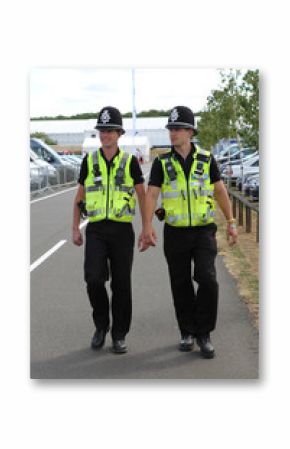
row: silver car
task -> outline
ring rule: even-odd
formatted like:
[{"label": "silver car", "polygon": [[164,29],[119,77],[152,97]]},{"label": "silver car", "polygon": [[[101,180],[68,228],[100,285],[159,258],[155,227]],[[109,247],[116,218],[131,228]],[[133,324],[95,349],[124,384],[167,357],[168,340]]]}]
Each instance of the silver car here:
[{"label": "silver car", "polygon": [[42,187],[46,187],[50,185],[53,185],[57,184],[57,170],[50,164],[39,157],[34,151],[30,149],[30,160],[34,162],[37,165],[43,167],[44,179],[42,185]]},{"label": "silver car", "polygon": [[30,158],[30,189],[31,191],[41,189],[41,186],[45,178],[45,173],[44,168],[40,166],[34,162]]}]

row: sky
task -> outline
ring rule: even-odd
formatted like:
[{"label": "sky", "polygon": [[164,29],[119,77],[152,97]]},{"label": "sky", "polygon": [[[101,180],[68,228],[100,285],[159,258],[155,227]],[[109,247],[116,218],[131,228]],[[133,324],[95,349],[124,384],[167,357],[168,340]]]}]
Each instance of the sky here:
[{"label": "sky", "polygon": [[[88,112],[96,112],[105,106],[115,106],[123,113],[132,111],[132,68],[118,68],[105,69],[88,67],[79,69],[65,68],[33,68],[30,73],[30,117],[65,115],[71,115]],[[178,105],[184,105],[190,107],[195,113],[205,107],[207,98],[213,90],[219,87],[220,79],[219,69],[165,68],[135,68],[135,103],[137,113],[148,109],[163,109],[167,110]]]}]

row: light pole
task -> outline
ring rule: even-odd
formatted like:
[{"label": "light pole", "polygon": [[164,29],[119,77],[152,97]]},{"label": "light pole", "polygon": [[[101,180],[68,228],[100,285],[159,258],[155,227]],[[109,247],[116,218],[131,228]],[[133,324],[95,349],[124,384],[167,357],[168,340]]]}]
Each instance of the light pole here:
[{"label": "light pole", "polygon": [[135,70],[136,69],[132,68],[132,126],[132,132],[134,137],[136,134],[136,115],[135,96]]}]

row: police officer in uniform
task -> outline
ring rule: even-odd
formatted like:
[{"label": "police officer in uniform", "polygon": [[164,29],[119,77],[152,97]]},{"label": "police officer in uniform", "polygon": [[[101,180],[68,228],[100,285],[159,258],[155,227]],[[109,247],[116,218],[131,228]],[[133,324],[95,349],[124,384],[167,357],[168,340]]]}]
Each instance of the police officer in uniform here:
[{"label": "police officer in uniform", "polygon": [[132,309],[131,274],[133,258],[134,240],[134,231],[132,225],[132,221],[135,211],[135,191],[138,198],[140,212],[143,218],[144,213],[145,199],[144,178],[136,157],[123,152],[118,146],[118,139],[124,132],[121,113],[115,107],[105,107],[100,111],[96,127],[99,131],[102,147],[86,156],[82,163],[80,173],[78,190],[74,201],[73,224],[73,243],[79,246],[84,242],[79,228],[81,211],[84,207],[89,221],[86,228],[86,235],[84,272],[89,300],[93,310],[93,320],[96,328],[91,343],[92,349],[99,349],[103,347],[107,333],[110,327],[110,312],[108,292],[105,286],[106,281],[111,277],[112,303],[112,324],[111,328],[112,344],[112,351],[119,354],[127,352],[125,338],[130,328]]},{"label": "police officer in uniform", "polygon": [[[217,227],[214,221],[215,201],[217,201],[227,221],[227,232],[230,245],[237,241],[236,223],[233,218],[231,205],[228,195],[220,176],[216,161],[210,153],[193,144],[191,140],[196,130],[193,111],[184,106],[177,106],[171,111],[166,128],[168,128],[172,145],[170,153],[165,154],[156,158],[153,163],[150,175],[148,189],[146,195],[146,211],[145,226],[140,237],[144,242],[144,249],[156,245],[156,234],[152,226],[152,221],[160,190],[162,199],[162,207],[159,211],[163,212],[165,220],[164,233],[164,251],[168,267],[176,316],[181,336],[179,347],[181,351],[192,351],[195,337],[203,358],[214,358],[215,351],[209,335],[215,328],[217,315],[218,297],[218,286],[216,278],[215,260],[217,253],[216,233]],[[196,293],[192,280],[192,259],[194,264],[193,278],[198,285]]]}]

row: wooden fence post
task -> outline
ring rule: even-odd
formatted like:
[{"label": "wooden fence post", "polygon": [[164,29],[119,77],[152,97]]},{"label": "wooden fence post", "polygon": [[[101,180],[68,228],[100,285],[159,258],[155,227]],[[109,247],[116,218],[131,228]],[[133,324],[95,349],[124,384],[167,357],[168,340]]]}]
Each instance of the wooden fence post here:
[{"label": "wooden fence post", "polygon": [[233,196],[233,217],[236,218],[236,204],[237,200],[236,202],[236,198],[237,197]]},{"label": "wooden fence post", "polygon": [[239,226],[243,226],[243,204],[239,199],[239,220],[238,224]]},{"label": "wooden fence post", "polygon": [[249,233],[251,232],[251,220],[252,222],[251,217],[251,211],[249,207],[247,205],[246,207],[246,232]]}]

